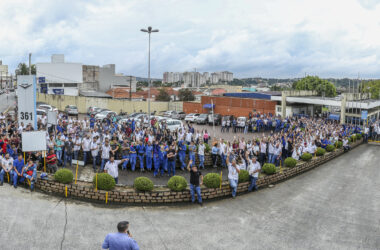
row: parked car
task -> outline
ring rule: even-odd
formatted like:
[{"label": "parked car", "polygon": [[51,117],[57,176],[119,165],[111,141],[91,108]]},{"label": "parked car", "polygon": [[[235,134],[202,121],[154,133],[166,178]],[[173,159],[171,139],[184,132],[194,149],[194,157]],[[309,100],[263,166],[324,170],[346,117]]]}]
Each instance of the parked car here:
[{"label": "parked car", "polygon": [[42,115],[47,115],[47,111],[43,109],[36,109],[37,120],[42,118]]},{"label": "parked car", "polygon": [[168,119],[167,121],[166,119],[166,123],[167,129],[168,129],[172,132],[178,129],[183,127],[182,122],[179,120],[172,119]]},{"label": "parked car", "polygon": [[103,111],[95,115],[95,119],[98,120],[103,120],[105,118],[112,116],[117,115],[116,112],[108,110],[104,111]]},{"label": "parked car", "polygon": [[200,114],[194,113],[193,113],[186,115],[186,116],[184,120],[189,122],[191,123],[196,121],[196,118],[198,118]]},{"label": "parked car", "polygon": [[184,112],[176,112],[172,114],[171,117],[173,119],[182,120],[186,117],[186,113]]},{"label": "parked car", "polygon": [[247,120],[247,118],[245,117],[238,117],[237,120],[237,127],[244,127]]},{"label": "parked car", "polygon": [[73,105],[67,105],[65,108],[65,112],[69,115],[78,115],[79,111],[78,113],[78,109],[77,106]]},{"label": "parked car", "polygon": [[88,108],[87,111],[87,115],[89,115],[97,109],[100,109],[98,107],[92,106]]},{"label": "parked car", "polygon": [[208,117],[208,121],[209,125],[213,125],[213,122],[216,126],[221,124],[221,115],[219,114],[209,114]]},{"label": "parked car", "polygon": [[108,109],[100,108],[94,108],[94,109],[90,114],[91,117],[93,115],[94,116],[99,113],[105,111],[110,111]]},{"label": "parked car", "polygon": [[176,111],[166,111],[163,116],[167,117],[171,117],[175,112],[176,114]]},{"label": "parked car", "polygon": [[208,114],[200,114],[199,117],[196,118],[196,123],[199,124],[207,124],[208,120]]},{"label": "parked car", "polygon": [[43,109],[47,111],[53,111],[58,112],[58,109],[55,107],[51,105],[47,104],[42,104],[38,106],[39,109]]}]

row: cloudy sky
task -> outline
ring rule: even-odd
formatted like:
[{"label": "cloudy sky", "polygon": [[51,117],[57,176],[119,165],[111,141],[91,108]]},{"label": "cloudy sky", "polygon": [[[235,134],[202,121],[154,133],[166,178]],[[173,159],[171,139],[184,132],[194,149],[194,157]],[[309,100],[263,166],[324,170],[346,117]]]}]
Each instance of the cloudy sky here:
[{"label": "cloudy sky", "polygon": [[380,0],[185,0],[0,0],[0,59],[13,70],[19,62],[27,62],[27,52],[33,52],[33,62],[48,62],[52,53],[64,53],[67,61],[96,65],[115,63],[117,72],[145,77],[147,73],[147,58],[148,36],[139,30],[150,25],[161,31],[152,35],[152,76],[161,78],[164,71],[191,71],[195,68],[199,71],[218,71],[227,70],[233,72],[236,77],[298,77],[309,74],[325,77],[357,77],[359,72],[362,78],[380,78]]}]

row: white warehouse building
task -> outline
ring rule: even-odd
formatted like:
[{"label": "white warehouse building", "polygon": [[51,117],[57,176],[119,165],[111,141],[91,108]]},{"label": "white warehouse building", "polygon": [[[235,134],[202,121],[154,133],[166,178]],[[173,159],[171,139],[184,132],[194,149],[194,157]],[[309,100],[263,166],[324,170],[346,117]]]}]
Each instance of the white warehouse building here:
[{"label": "white warehouse building", "polygon": [[81,63],[69,63],[65,62],[63,54],[54,54],[51,58],[51,62],[45,63],[36,63],[37,87],[39,92],[43,93],[74,96],[79,96],[79,88],[83,82],[83,72]]}]

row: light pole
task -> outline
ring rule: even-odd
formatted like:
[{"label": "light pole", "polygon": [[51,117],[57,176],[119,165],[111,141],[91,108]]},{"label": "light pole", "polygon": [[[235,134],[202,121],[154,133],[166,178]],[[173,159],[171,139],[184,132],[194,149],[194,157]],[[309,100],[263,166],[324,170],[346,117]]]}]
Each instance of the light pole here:
[{"label": "light pole", "polygon": [[148,113],[149,125],[150,123],[150,118],[151,114],[150,107],[150,90],[151,86],[150,71],[150,49],[151,33],[155,32],[159,32],[159,30],[158,29],[154,29],[154,31],[150,25],[147,29],[141,29],[142,32],[144,32],[148,33],[149,37],[149,41],[148,58]]}]

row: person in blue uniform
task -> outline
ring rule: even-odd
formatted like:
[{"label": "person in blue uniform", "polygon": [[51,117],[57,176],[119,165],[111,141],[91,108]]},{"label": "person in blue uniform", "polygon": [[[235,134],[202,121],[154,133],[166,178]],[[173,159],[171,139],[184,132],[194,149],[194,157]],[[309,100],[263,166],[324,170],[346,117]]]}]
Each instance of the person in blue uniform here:
[{"label": "person in blue uniform", "polygon": [[185,160],[186,154],[186,145],[182,139],[181,139],[178,144],[178,154],[181,166],[180,164],[181,171],[182,170],[184,170],[186,166]]},{"label": "person in blue uniform", "polygon": [[153,147],[149,141],[148,141],[145,146],[146,163],[147,170],[150,171],[151,171],[152,167],[153,149]]},{"label": "person in blue uniform", "polygon": [[12,180],[13,178],[13,184],[14,188],[17,188],[17,185],[20,180],[21,183],[24,179],[23,174],[22,176],[22,171],[24,167],[24,160],[22,156],[22,154],[19,154],[16,160],[14,160],[13,165],[14,166]]},{"label": "person in blue uniform", "polygon": [[161,163],[162,157],[160,157],[161,152],[160,147],[156,140],[153,145],[153,154],[154,172],[154,177],[156,177],[158,175],[159,169],[161,167],[162,161]]},{"label": "person in blue uniform", "polygon": [[132,171],[135,171],[136,162],[137,154],[136,146],[132,143],[130,146],[129,152],[129,156],[131,168]]},{"label": "person in blue uniform", "polygon": [[191,162],[191,168],[194,164],[195,166],[195,158],[196,146],[195,146],[193,141],[192,140],[189,146],[189,159]]},{"label": "person in blue uniform", "polygon": [[144,170],[144,160],[145,148],[142,142],[140,141],[138,145],[136,147],[138,157],[140,164],[140,171],[143,172]]}]

